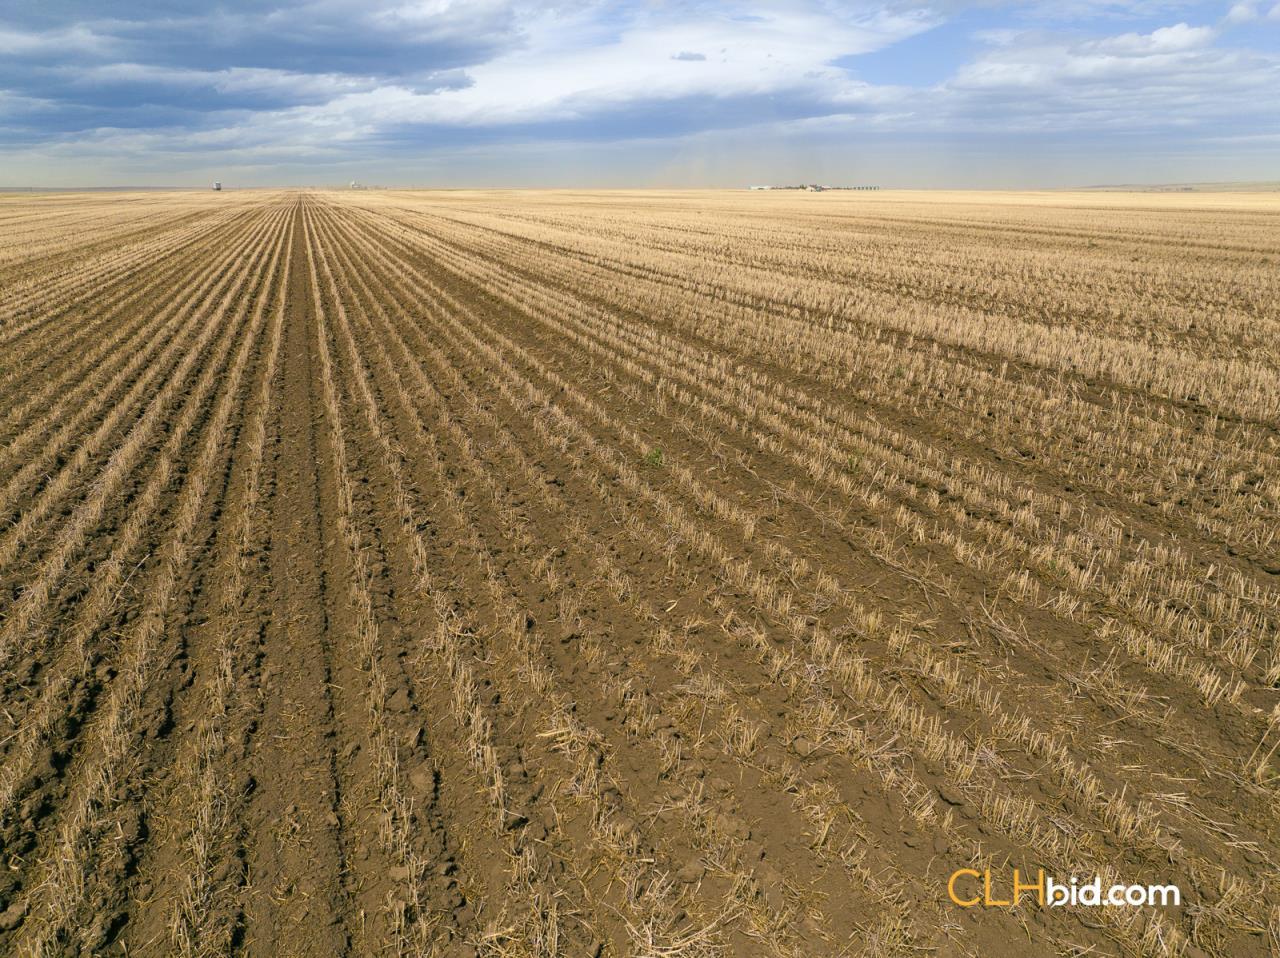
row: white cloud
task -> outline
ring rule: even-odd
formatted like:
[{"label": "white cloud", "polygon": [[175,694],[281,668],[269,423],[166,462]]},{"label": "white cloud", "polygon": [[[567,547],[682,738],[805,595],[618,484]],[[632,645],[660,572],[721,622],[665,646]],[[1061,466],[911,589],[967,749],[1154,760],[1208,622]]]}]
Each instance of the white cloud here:
[{"label": "white cloud", "polygon": [[203,70],[121,62],[75,69],[73,73],[75,83],[90,86],[123,83],[187,89],[208,88],[224,94],[245,95],[261,95],[272,94],[294,99],[329,99],[346,94],[376,89],[378,82],[375,78],[333,73],[304,73],[273,69],[236,67],[220,70]]},{"label": "white cloud", "polygon": [[1086,38],[1043,30],[1004,35],[942,85],[915,111],[922,128],[937,130],[965,129],[994,136],[1016,132],[1060,138],[1117,134],[1136,145],[1158,136],[1172,137],[1187,145],[1232,132],[1274,127],[1280,120],[1280,105],[1268,92],[1280,88],[1280,54],[1223,46],[1217,29],[1178,24],[1149,32]]},{"label": "white cloud", "polygon": [[[932,21],[919,14],[872,14],[839,17],[818,6],[788,4],[770,11],[757,9],[757,19],[743,20],[707,14],[674,18],[666,8],[661,16],[645,13],[612,32],[603,32],[594,14],[545,15],[526,25],[526,45],[467,71],[473,83],[465,89],[423,97],[404,96],[401,91],[381,91],[380,107],[406,121],[480,126],[582,119],[600,111],[639,102],[672,101],[696,95],[722,99],[740,96],[765,96],[793,91],[813,91],[820,95],[847,93],[850,81],[845,71],[829,65],[834,58],[882,48],[930,26]],[[697,71],[671,68],[672,51],[707,51]]]},{"label": "white cloud", "polygon": [[1254,3],[1250,2],[1237,2],[1229,10],[1225,18],[1228,23],[1235,24],[1249,22],[1258,18],[1258,12]]},{"label": "white cloud", "polygon": [[1009,46],[1016,42],[1020,36],[1024,36],[1024,31],[1013,28],[985,29],[974,31],[972,37],[979,42],[992,47],[1004,47]]},{"label": "white cloud", "polygon": [[91,29],[82,25],[75,25],[68,28],[44,32],[28,31],[0,28],[0,55],[17,56],[35,56],[72,53],[97,54],[107,53],[117,46],[112,38],[94,33]]},{"label": "white cloud", "polygon": [[1229,24],[1239,24],[1252,22],[1262,19],[1273,21],[1280,21],[1280,3],[1275,4],[1265,14],[1260,11],[1257,3],[1252,0],[1242,0],[1231,7],[1224,19]]},{"label": "white cloud", "polygon": [[[675,18],[669,9],[644,11],[621,23],[601,22],[599,8],[546,11],[523,24],[524,44],[460,75],[440,78],[431,89],[390,80],[368,85],[344,76],[302,78],[268,71],[231,70],[216,78],[221,89],[237,89],[310,82],[333,93],[325,102],[254,114],[239,128],[246,142],[286,139],[304,149],[311,143],[356,142],[389,131],[436,125],[475,128],[587,122],[634,107],[661,115],[662,105],[695,99],[707,104],[759,100],[759,117],[734,122],[765,122],[779,119],[774,98],[810,105],[835,113],[894,98],[892,90],[871,88],[829,62],[839,57],[882,48],[930,26],[932,21],[918,13],[892,14],[870,11],[859,16],[833,14],[822,8],[787,4],[745,20],[697,10]],[[691,51],[704,57],[694,64],[672,64],[673,52]],[[180,76],[181,82],[208,83],[209,77],[202,73]]]},{"label": "white cloud", "polygon": [[1121,56],[1148,56],[1159,54],[1175,53],[1209,46],[1217,32],[1211,27],[1192,27],[1185,23],[1179,23],[1172,26],[1157,29],[1149,34],[1128,33],[1084,45],[1086,50]]},{"label": "white cloud", "polygon": [[[1045,33],[1027,33],[1003,42],[960,69],[948,86],[955,89],[1021,89],[1029,99],[1063,84],[1094,83],[1087,94],[1104,103],[1129,94],[1140,94],[1144,83],[1202,86],[1208,80],[1232,80],[1234,70],[1246,64],[1239,56],[1213,48],[1216,31],[1210,27],[1193,27],[1180,23],[1145,34],[1129,33],[1094,40],[1076,41]],[[1202,91],[1212,96],[1211,87]],[[1108,84],[1104,90],[1096,84]]]}]

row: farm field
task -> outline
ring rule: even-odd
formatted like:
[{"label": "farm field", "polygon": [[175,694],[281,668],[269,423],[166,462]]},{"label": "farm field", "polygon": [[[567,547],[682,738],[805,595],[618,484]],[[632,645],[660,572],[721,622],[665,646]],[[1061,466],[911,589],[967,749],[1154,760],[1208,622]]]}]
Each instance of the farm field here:
[{"label": "farm field", "polygon": [[[1280,947],[1280,194],[231,191],[0,197],[0,955],[880,956],[1044,955],[1265,956]],[[961,907],[947,896],[950,875],[988,869],[1003,900],[1013,873],[1180,887],[1180,907]]]}]

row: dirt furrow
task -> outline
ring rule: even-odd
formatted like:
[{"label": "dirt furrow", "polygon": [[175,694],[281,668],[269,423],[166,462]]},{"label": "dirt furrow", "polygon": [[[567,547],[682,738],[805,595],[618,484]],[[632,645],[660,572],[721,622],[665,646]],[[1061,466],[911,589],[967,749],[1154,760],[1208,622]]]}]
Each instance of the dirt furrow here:
[{"label": "dirt furrow", "polygon": [[270,478],[268,589],[271,605],[256,666],[261,674],[261,714],[252,728],[245,765],[253,786],[244,814],[246,826],[246,886],[243,942],[260,953],[331,955],[347,953],[357,922],[345,884],[346,847],[340,830],[342,795],[337,767],[347,743],[339,739],[334,703],[334,669],[330,630],[329,536],[321,501],[321,456],[314,362],[315,315],[307,264],[308,253],[298,211],[294,215],[281,361],[277,384],[279,399],[269,432]]}]

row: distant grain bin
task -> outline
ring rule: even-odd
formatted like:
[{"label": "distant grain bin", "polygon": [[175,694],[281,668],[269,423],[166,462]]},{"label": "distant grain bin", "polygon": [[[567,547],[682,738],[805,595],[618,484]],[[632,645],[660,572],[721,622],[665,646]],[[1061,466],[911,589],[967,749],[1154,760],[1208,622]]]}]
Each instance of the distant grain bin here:
[{"label": "distant grain bin", "polygon": [[222,185],[220,181],[215,181],[213,185],[213,191],[221,191]]}]

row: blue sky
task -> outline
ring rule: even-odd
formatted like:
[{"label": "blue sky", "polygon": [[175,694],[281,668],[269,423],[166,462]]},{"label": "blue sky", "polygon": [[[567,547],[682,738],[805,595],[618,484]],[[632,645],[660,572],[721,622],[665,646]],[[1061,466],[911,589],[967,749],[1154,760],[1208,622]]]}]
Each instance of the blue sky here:
[{"label": "blue sky", "polygon": [[678,2],[525,4],[491,0],[292,0],[182,4],[149,0],[0,2],[0,185],[195,185],[214,178],[240,185],[327,184],[353,179],[390,185],[492,186],[709,186],[778,181],[876,182],[888,186],[1026,187],[1149,182],[1280,179],[1280,0],[1215,3],[1085,0],[1017,4],[1000,1],[730,3]]}]

